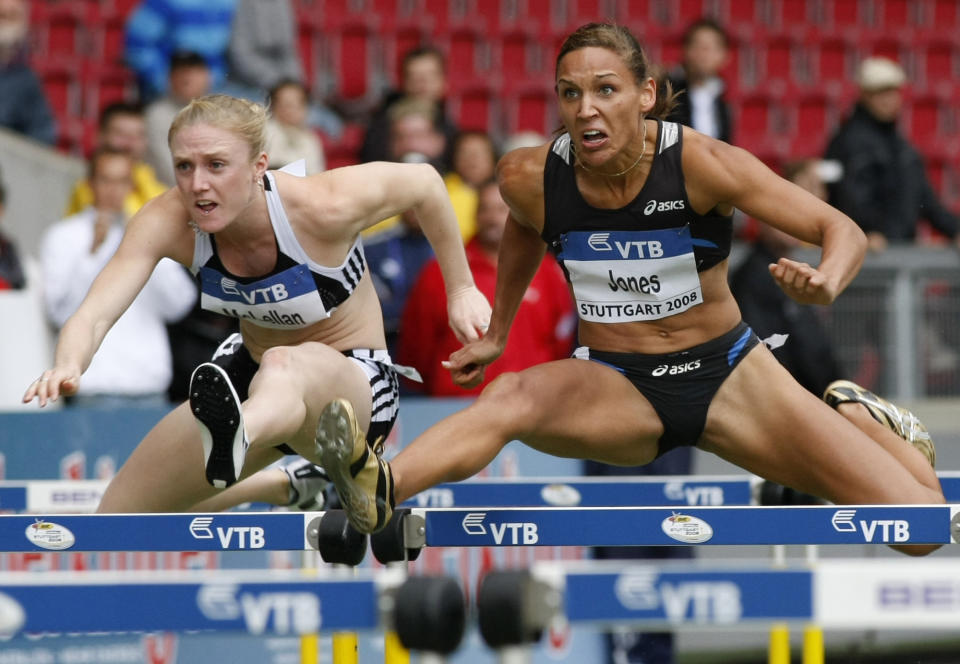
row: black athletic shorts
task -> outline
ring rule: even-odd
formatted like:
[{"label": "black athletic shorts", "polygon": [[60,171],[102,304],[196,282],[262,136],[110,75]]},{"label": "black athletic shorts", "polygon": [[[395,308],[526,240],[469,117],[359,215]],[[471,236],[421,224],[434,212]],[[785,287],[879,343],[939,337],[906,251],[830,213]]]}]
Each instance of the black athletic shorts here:
[{"label": "black athletic shorts", "polygon": [[676,447],[696,444],[703,432],[710,403],[720,386],[750,349],[759,343],[758,337],[748,325],[742,321],[735,328],[721,336],[689,349],[660,355],[598,351],[584,347],[577,348],[573,357],[591,360],[608,366],[622,373],[653,406],[665,428],[659,442],[658,457]]},{"label": "black athletic shorts", "polygon": [[[391,431],[398,415],[399,397],[399,383],[396,371],[386,350],[352,349],[342,353],[357,364],[367,376],[371,387],[372,408],[371,421],[366,437],[372,447],[379,440],[385,440]],[[248,391],[250,383],[259,366],[244,345],[240,333],[234,333],[219,346],[211,361],[225,370],[230,378],[241,402],[248,398]],[[286,444],[275,446],[285,454],[292,455],[298,454]]]}]

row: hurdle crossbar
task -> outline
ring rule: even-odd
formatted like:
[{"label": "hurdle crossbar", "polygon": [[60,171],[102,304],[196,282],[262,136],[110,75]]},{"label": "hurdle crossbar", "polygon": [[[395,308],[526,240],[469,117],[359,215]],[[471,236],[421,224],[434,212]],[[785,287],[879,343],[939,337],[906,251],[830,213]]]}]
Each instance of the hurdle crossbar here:
[{"label": "hurdle crossbar", "polygon": [[675,508],[648,507],[566,508],[482,508],[412,509],[407,518],[415,521],[404,525],[405,547],[436,546],[647,546],[670,545],[881,544],[946,544],[958,541],[960,534],[960,505],[893,505],[855,506],[819,505],[782,507],[766,506]]},{"label": "hurdle crossbar", "polygon": [[[908,560],[855,560],[824,560],[811,567],[776,568],[759,564],[652,563],[615,561],[547,562],[534,564],[531,576],[541,584],[540,591],[560,593],[560,602],[553,598],[546,601],[571,623],[589,623],[608,626],[625,625],[641,628],[704,628],[753,627],[779,622],[800,626],[814,623],[826,629],[906,629],[957,630],[959,562],[955,560],[926,560],[922,566]],[[526,599],[542,601],[532,592]]]},{"label": "hurdle crossbar", "polygon": [[157,631],[237,631],[257,635],[305,635],[320,631],[376,629],[383,626],[378,603],[382,588],[374,574],[344,576],[331,574],[319,579],[306,578],[301,574],[272,571],[204,571],[190,572],[49,572],[42,574],[0,573],[0,633],[87,633]]},{"label": "hurdle crossbar", "polygon": [[[656,476],[575,476],[524,478],[477,478],[455,483],[444,483],[421,492],[400,506],[414,508],[514,506],[544,507],[657,506],[709,506],[758,504],[757,495],[762,479],[751,475],[660,475]],[[96,510],[107,484],[104,480],[34,480],[24,481],[2,480],[0,484],[0,510],[41,514],[60,513],[88,513]],[[937,474],[948,503],[960,503],[960,471],[941,471]]]}]

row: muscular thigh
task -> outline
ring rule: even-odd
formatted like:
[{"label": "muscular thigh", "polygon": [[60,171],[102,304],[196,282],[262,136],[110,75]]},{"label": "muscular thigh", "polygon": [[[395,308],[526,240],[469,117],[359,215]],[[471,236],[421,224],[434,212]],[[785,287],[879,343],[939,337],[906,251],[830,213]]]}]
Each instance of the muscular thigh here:
[{"label": "muscular thigh", "polygon": [[[512,376],[518,380],[519,397],[528,401],[526,422],[521,422],[517,437],[532,447],[557,456],[592,459],[616,465],[640,465],[651,461],[657,454],[657,441],[664,430],[652,406],[627,379],[614,369],[590,360],[566,359],[539,365]],[[507,395],[503,408],[511,408],[510,401],[514,396]]]},{"label": "muscular thigh", "polygon": [[[360,426],[366,430],[370,423],[372,400],[369,380],[356,363],[338,351],[321,343],[308,342],[295,346],[273,349],[267,352],[283,351],[283,358],[269,358],[264,354],[261,370],[269,362],[277,362],[283,366],[292,381],[296,380],[307,410],[302,429],[289,444],[294,450],[312,456],[316,423],[324,407],[336,398],[347,398],[354,407]],[[251,391],[256,390],[256,376],[251,386]]]},{"label": "muscular thigh", "polygon": [[708,411],[706,428],[698,446],[760,476],[838,503],[889,502],[902,495],[905,487],[914,483],[901,464],[861,431],[797,383],[764,346],[760,345],[753,349],[722,385]]}]

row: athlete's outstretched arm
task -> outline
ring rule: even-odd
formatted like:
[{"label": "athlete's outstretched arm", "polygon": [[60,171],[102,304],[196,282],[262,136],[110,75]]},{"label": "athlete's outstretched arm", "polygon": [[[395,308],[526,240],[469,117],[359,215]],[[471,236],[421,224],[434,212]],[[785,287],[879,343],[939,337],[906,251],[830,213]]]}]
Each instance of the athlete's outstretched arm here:
[{"label": "athlete's outstretched arm", "polygon": [[542,161],[534,149],[512,151],[497,165],[501,192],[510,209],[506,222],[498,256],[495,301],[489,329],[483,338],[452,354],[444,366],[451,371],[455,384],[470,388],[482,382],[485,368],[502,354],[514,319],[527,289],[545,256],[546,245],[539,235],[543,217],[542,186]]},{"label": "athlete's outstretched arm", "polygon": [[780,177],[749,152],[692,132],[685,132],[684,138],[691,137],[689,144],[685,143],[683,165],[687,180],[688,194],[695,209],[708,209],[716,205],[732,206],[755,218],[799,239],[822,248],[821,262],[815,267],[784,258],[771,266],[771,274],[783,290],[797,302],[813,304],[830,304],[849,284],[858,273],[866,252],[866,238],[856,223],[844,214],[798,186]]},{"label": "athlete's outstretched arm", "polygon": [[352,232],[358,232],[382,220],[409,210],[415,214],[436,255],[443,277],[447,296],[450,325],[459,340],[465,342],[477,339],[489,323],[490,307],[484,296],[477,290],[465,255],[462,238],[453,208],[442,179],[436,169],[426,164],[406,164],[387,162],[372,162],[321,173],[306,183],[317,182],[330,195],[311,196],[321,202],[335,200],[334,210],[318,214],[319,218],[339,217],[338,223],[349,227]]},{"label": "athlete's outstretched arm", "polygon": [[[37,397],[41,406],[45,406],[48,399],[55,400],[62,394],[71,395],[76,392],[81,377],[108,332],[141,291],[161,258],[176,256],[178,244],[187,247],[181,239],[185,236],[192,245],[192,231],[188,231],[185,220],[176,225],[172,220],[184,217],[183,207],[172,190],[149,203],[129,221],[121,244],[93,282],[79,307],[67,320],[60,331],[54,357],[54,365],[28,387],[22,400],[27,403]],[[188,256],[191,246],[178,252]]]}]

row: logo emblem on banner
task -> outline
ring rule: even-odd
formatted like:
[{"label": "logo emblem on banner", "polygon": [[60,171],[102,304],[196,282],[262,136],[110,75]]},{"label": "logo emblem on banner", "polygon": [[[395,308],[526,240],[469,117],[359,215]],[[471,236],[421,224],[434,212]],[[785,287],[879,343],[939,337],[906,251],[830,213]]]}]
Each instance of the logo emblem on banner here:
[{"label": "logo emblem on banner", "polygon": [[44,549],[55,551],[64,550],[73,546],[75,542],[75,538],[71,531],[65,527],[51,522],[41,521],[39,520],[28,526],[25,533],[28,540],[34,545]]},{"label": "logo emblem on banner", "polygon": [[544,501],[551,506],[568,507],[579,505],[581,498],[579,491],[574,487],[567,484],[554,483],[544,486],[541,491],[541,496]]},{"label": "logo emblem on banner", "polygon": [[686,543],[704,543],[713,537],[713,529],[708,523],[698,517],[674,513],[664,520],[661,525],[663,532],[669,537],[675,540]]}]

